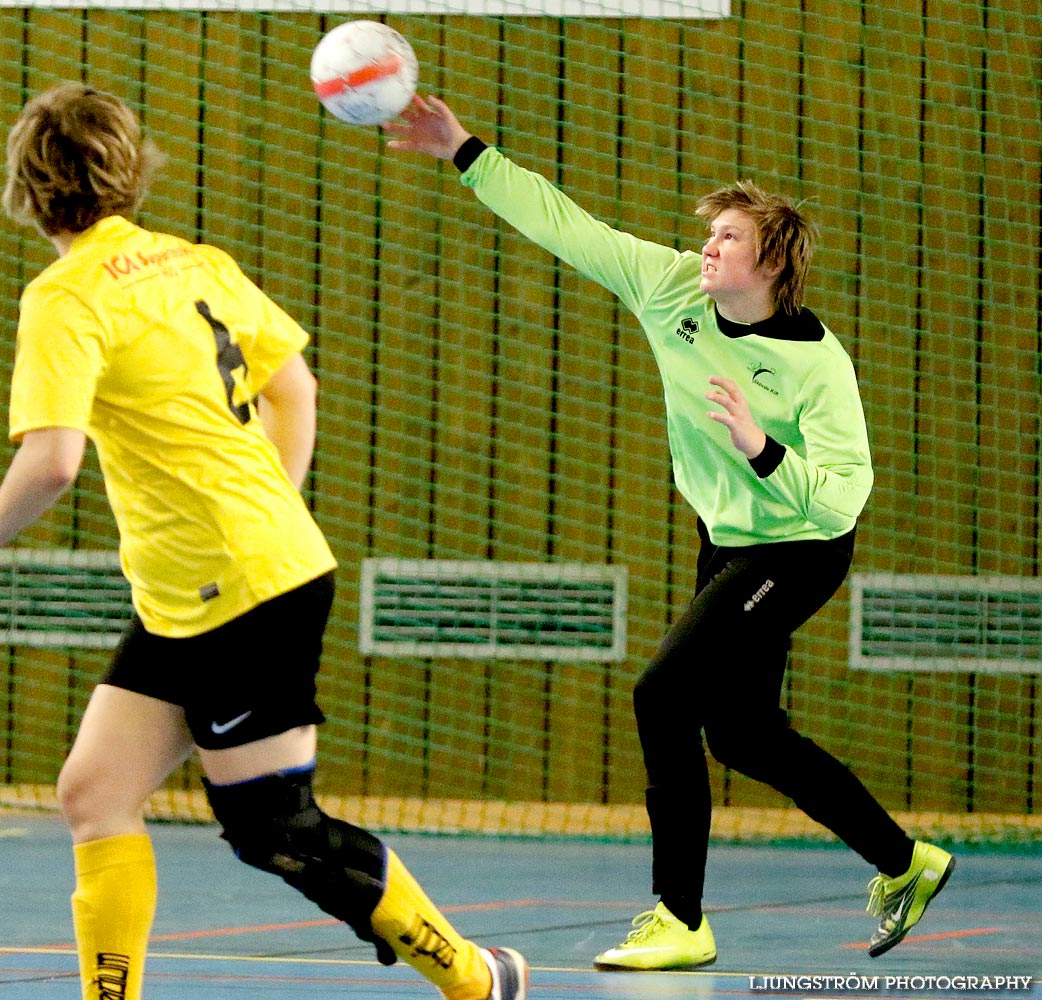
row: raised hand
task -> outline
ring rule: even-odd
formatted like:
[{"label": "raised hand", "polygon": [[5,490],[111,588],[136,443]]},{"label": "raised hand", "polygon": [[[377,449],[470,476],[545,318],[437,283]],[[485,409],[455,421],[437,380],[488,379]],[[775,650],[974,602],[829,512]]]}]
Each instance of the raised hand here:
[{"label": "raised hand", "polygon": [[757,457],[763,450],[766,444],[766,436],[753,419],[747,402],[734,380],[716,376],[709,378],[710,384],[718,386],[718,390],[707,392],[705,398],[721,407],[723,411],[711,410],[707,413],[709,418],[728,427],[733,446],[750,459]]},{"label": "raised hand", "polygon": [[470,135],[460,124],[452,110],[441,100],[432,96],[425,99],[416,94],[410,103],[398,118],[385,123],[382,128],[398,136],[387,143],[387,148],[427,153],[439,159],[451,160],[457,151]]}]

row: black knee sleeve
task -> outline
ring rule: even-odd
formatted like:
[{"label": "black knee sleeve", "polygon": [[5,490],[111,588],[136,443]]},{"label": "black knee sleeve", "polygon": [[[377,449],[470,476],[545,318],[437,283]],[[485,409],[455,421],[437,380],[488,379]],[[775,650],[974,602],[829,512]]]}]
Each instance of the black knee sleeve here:
[{"label": "black knee sleeve", "polygon": [[207,797],[226,838],[240,861],[262,870],[276,874],[329,914],[350,925],[360,939],[374,944],[381,964],[393,965],[396,957],[388,944],[377,936],[371,927],[371,916],[385,889],[386,851],[381,841],[365,830],[327,816],[315,802],[311,786],[313,771],[309,770],[277,773],[234,785],[215,785],[204,780]]}]

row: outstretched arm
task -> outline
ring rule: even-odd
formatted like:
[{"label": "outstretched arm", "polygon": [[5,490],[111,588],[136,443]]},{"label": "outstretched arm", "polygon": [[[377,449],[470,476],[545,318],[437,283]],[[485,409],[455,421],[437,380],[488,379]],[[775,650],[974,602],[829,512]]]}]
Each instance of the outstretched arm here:
[{"label": "outstretched arm", "polygon": [[415,94],[411,103],[398,118],[385,123],[384,128],[399,137],[387,142],[388,148],[426,153],[440,159],[451,160],[463,144],[471,135],[460,124],[454,113],[444,102],[433,96],[424,99]]},{"label": "outstretched arm", "polygon": [[626,307],[639,316],[653,290],[660,285],[665,273],[677,264],[680,254],[672,248],[644,241],[614,228],[592,216],[540,174],[521,167],[465,129],[445,102],[433,96],[426,98],[415,97],[399,118],[383,126],[397,137],[386,145],[395,150],[422,152],[441,160],[451,160],[462,173],[462,180],[486,206],[528,238],[619,296]]}]

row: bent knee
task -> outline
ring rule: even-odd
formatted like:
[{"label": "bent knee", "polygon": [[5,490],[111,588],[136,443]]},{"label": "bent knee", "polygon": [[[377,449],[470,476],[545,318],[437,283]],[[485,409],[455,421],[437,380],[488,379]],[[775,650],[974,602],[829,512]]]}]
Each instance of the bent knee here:
[{"label": "bent knee", "polygon": [[96,839],[125,832],[143,822],[144,798],[132,792],[115,776],[95,774],[68,765],[60,772],[56,790],[60,812],[77,840]]},{"label": "bent knee", "polygon": [[57,800],[61,814],[70,825],[85,818],[92,810],[92,801],[96,796],[89,781],[75,769],[67,764],[59,774],[56,787]]},{"label": "bent knee", "polygon": [[748,774],[773,753],[777,727],[733,721],[729,724],[711,723],[705,727],[706,745],[710,753],[718,763],[744,774]]},{"label": "bent knee", "polygon": [[638,716],[661,712],[681,702],[686,703],[687,697],[682,685],[676,676],[668,672],[649,668],[638,679],[633,690],[633,702],[635,711]]},{"label": "bent knee", "polygon": [[775,715],[748,721],[733,721],[729,724],[707,724],[705,731],[707,748],[717,762],[742,774],[762,780],[768,780],[779,769],[790,766],[794,749],[804,739],[790,727],[784,713],[780,711]]}]

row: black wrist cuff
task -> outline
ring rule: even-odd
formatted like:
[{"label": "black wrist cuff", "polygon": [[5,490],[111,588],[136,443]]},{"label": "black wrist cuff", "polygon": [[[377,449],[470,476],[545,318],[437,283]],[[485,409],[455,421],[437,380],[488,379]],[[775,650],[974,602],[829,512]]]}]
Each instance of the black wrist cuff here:
[{"label": "black wrist cuff", "polygon": [[766,439],[765,446],[761,453],[753,459],[749,459],[749,463],[758,477],[762,479],[768,477],[783,461],[786,447],[768,435]]},{"label": "black wrist cuff", "polygon": [[453,156],[453,163],[461,173],[466,172],[488,145],[476,136],[469,136]]}]

